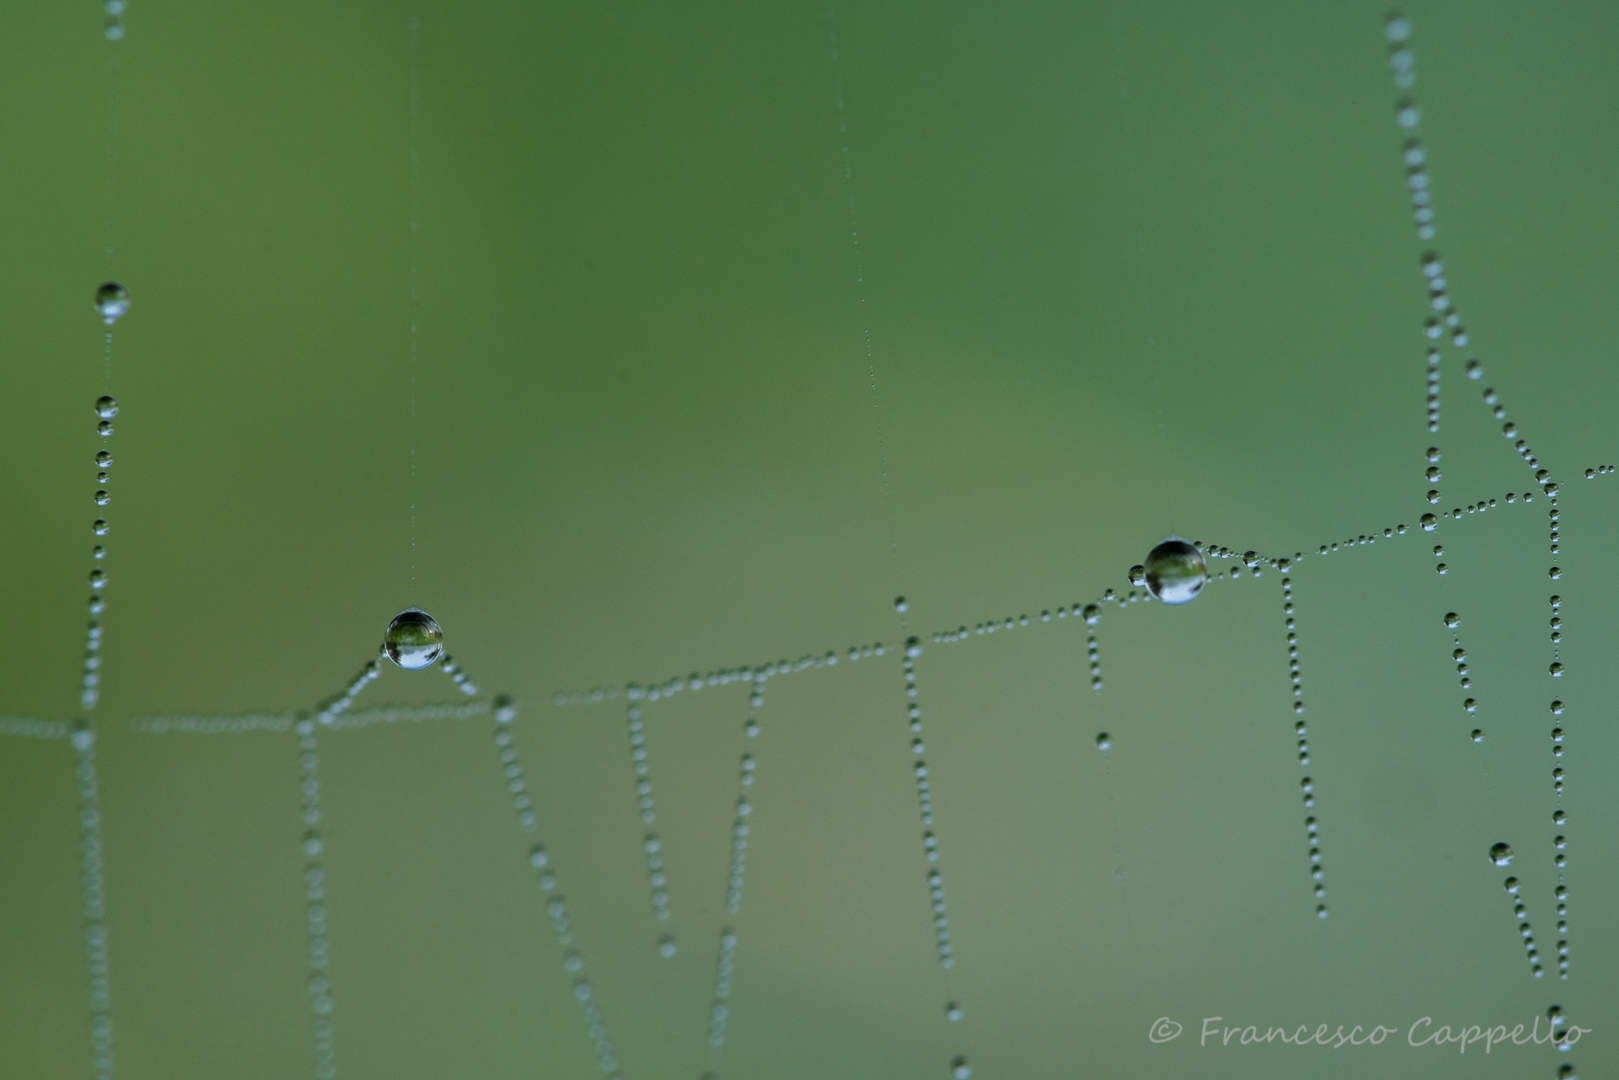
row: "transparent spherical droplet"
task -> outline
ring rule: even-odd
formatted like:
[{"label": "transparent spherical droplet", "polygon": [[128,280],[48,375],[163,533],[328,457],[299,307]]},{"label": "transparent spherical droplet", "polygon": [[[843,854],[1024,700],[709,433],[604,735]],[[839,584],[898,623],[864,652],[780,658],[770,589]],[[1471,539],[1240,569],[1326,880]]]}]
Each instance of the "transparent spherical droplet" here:
[{"label": "transparent spherical droplet", "polygon": [[1430,513],[1424,513],[1419,520],[1419,524],[1424,531],[1432,532],[1437,528],[1438,520],[1434,514]]},{"label": "transparent spherical droplet", "polygon": [[1476,713],[1477,705],[1476,699],[1468,698],[1463,702],[1464,710],[1470,714]]},{"label": "transparent spherical droplet", "polygon": [[1454,629],[1458,627],[1460,622],[1459,615],[1454,612],[1449,612],[1444,615],[1443,619],[1444,625],[1448,628]]},{"label": "transparent spherical droplet", "polygon": [[1489,850],[1489,859],[1495,866],[1502,867],[1510,865],[1513,857],[1513,852],[1510,846],[1504,842],[1494,844]]},{"label": "transparent spherical droplet", "polygon": [[128,312],[130,305],[130,295],[127,289],[117,282],[107,282],[99,287],[95,296],[95,307],[107,325],[111,325]]},{"label": "transparent spherical droplet", "polygon": [[969,1080],[972,1074],[971,1068],[965,1056],[958,1056],[953,1060],[951,1076],[955,1080]]},{"label": "transparent spherical droplet", "polygon": [[1470,735],[1471,739],[1476,743],[1481,743],[1485,737],[1482,729],[1473,729]]},{"label": "transparent spherical droplet", "polygon": [[384,645],[387,656],[398,666],[408,670],[419,670],[432,665],[443,654],[443,635],[439,624],[427,613],[416,608],[409,608],[395,616],[387,628]]},{"label": "transparent spherical droplet", "polygon": [[1550,674],[1555,678],[1560,678],[1564,673],[1564,666],[1559,662],[1553,662],[1549,668]]},{"label": "transparent spherical droplet", "polygon": [[1096,742],[1098,749],[1105,753],[1111,749],[1111,740],[1110,735],[1106,732],[1102,732],[1097,735]]},{"label": "transparent spherical droplet", "polygon": [[104,450],[96,452],[95,461],[97,466],[103,469],[110,467],[113,463],[113,458],[109,451]]},{"label": "transparent spherical droplet", "polygon": [[1577,1075],[1574,1067],[1570,1064],[1564,1064],[1557,1069],[1556,1077],[1560,1080],[1577,1080]]},{"label": "transparent spherical droplet", "polygon": [[99,590],[105,587],[107,580],[105,572],[99,569],[95,569],[90,572],[88,579],[90,587],[94,590]]},{"label": "transparent spherical droplet", "polygon": [[1560,567],[1554,566],[1548,569],[1548,576],[1553,580],[1559,580],[1561,575]]},{"label": "transparent spherical droplet", "polygon": [[896,597],[895,604],[895,608],[897,612],[904,613],[908,611],[908,602],[904,596]]},{"label": "transparent spherical droplet", "polygon": [[114,397],[104,395],[97,399],[94,408],[97,415],[103,419],[111,419],[115,417],[120,409]]},{"label": "transparent spherical droplet", "polygon": [[94,494],[93,499],[94,503],[99,506],[107,506],[110,502],[110,494],[104,489],[98,489]]},{"label": "transparent spherical droplet", "polygon": [[1128,578],[1132,586],[1141,587],[1146,584],[1145,567],[1139,564],[1131,567],[1128,572]]},{"label": "transparent spherical droplet", "polygon": [[1553,823],[1560,826],[1565,824],[1567,820],[1567,813],[1560,809],[1553,812]]},{"label": "transparent spherical droplet", "polygon": [[659,955],[664,958],[671,958],[675,956],[677,952],[677,946],[672,936],[664,935],[660,940],[658,948]]},{"label": "transparent spherical droplet", "polygon": [[946,1019],[950,1022],[959,1022],[962,1018],[962,1011],[958,1005],[953,1001],[948,1003],[945,1008],[945,1013]]},{"label": "transparent spherical droplet", "polygon": [[93,534],[99,536],[106,536],[110,531],[110,526],[104,519],[98,519],[93,524]]},{"label": "transparent spherical droplet", "polygon": [[1171,536],[1153,548],[1147,558],[1144,569],[1146,586],[1155,598],[1167,604],[1177,605],[1189,602],[1199,594],[1207,579],[1207,569],[1202,555],[1195,546],[1175,536]]}]

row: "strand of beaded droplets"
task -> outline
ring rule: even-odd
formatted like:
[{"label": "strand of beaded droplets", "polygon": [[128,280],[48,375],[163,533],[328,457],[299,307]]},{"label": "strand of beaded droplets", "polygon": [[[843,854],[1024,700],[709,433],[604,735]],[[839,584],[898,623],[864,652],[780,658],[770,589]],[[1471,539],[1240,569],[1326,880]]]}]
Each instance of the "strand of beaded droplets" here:
[{"label": "strand of beaded droplets", "polygon": [[[741,909],[752,808],[750,793],[755,780],[756,760],[749,751],[740,756],[737,800],[731,835],[731,851],[725,891],[725,912],[734,919]],[[731,983],[739,937],[733,925],[729,923],[720,930],[708,1029],[709,1069],[703,1080],[716,1080],[720,1053],[723,1047],[730,1008]],[[751,684],[749,699],[750,713],[744,724],[744,738],[752,740],[761,732],[757,714],[764,702],[764,678],[761,672]]]},{"label": "strand of beaded droplets", "polygon": [[[562,947],[564,968],[573,979],[573,993],[581,1008],[583,1018],[601,1069],[612,1080],[618,1080],[618,1063],[591,985],[584,972],[584,959],[576,949],[565,896],[560,892],[552,859],[542,843],[532,842],[527,856],[534,870],[558,944]],[[515,745],[512,726],[517,714],[515,703],[505,696],[496,699],[494,741],[507,787],[512,797],[518,824],[531,839],[537,832],[537,822]]]},{"label": "strand of beaded droplets", "polygon": [[[1430,341],[1429,368],[1437,367],[1437,343],[1449,328],[1451,344],[1466,354],[1465,370],[1469,380],[1484,381],[1483,366],[1469,348],[1469,337],[1450,296],[1444,266],[1437,251],[1429,250],[1422,256],[1421,265],[1429,293],[1431,312],[1425,327]],[[1407,133],[1404,155],[1419,240],[1430,241],[1436,234],[1430,186],[1419,130],[1421,113],[1414,98],[1408,94],[1397,103],[1396,120]],[[1557,880],[1554,892],[1559,920],[1558,965],[1561,978],[1568,979],[1569,965],[1567,934],[1566,836],[1562,831],[1568,818],[1561,804],[1564,775],[1560,762],[1565,734],[1560,722],[1553,726],[1555,808],[1551,820],[1557,831],[1553,841]],[[1559,554],[1559,487],[1548,467],[1544,467],[1508,415],[1497,390],[1487,386],[1482,393],[1483,402],[1502,423],[1502,435],[1510,441],[1549,501],[1550,553]],[[1415,59],[1409,45],[1411,26],[1408,19],[1395,14],[1385,25],[1396,87],[1408,92],[1416,80]],[[1558,680],[1566,673],[1559,654],[1562,637],[1562,596],[1550,595],[1552,658],[1548,673]],[[1540,976],[1541,969],[1525,924],[1522,932],[1529,943],[1534,975]],[[1432,478],[1437,481],[1438,449],[1429,450]],[[1550,704],[1554,719],[1562,716],[1566,706],[1560,698]],[[1437,400],[1430,401],[1430,430],[1437,430]],[[1554,563],[1547,572],[1551,581],[1561,579],[1561,568]],[[1435,523],[1430,515],[1424,515],[1423,527],[1430,530]],[[1438,502],[1438,491],[1429,492],[1429,502]],[[1445,516],[1459,518],[1459,511]],[[1483,734],[1475,728],[1475,740]]]}]

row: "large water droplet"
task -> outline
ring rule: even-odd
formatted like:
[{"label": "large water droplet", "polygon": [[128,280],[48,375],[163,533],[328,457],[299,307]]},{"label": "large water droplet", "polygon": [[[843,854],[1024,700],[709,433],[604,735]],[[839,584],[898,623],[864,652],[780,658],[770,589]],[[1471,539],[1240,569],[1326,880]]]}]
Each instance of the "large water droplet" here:
[{"label": "large water droplet", "polygon": [[1498,867],[1504,867],[1510,865],[1513,857],[1513,852],[1510,846],[1504,842],[1494,844],[1489,850],[1489,860]]},{"label": "large water droplet", "polygon": [[427,613],[416,608],[409,608],[395,616],[387,628],[384,645],[387,656],[398,666],[408,670],[424,669],[437,661],[443,652],[443,635],[439,624]]},{"label": "large water droplet", "polygon": [[100,418],[109,420],[115,417],[120,409],[114,397],[104,395],[97,399],[94,407],[96,413]]},{"label": "large water droplet", "polygon": [[117,282],[107,282],[97,289],[94,305],[106,324],[111,325],[128,312],[130,305],[130,295],[127,289]]},{"label": "large water droplet", "polygon": [[1200,592],[1207,580],[1207,569],[1201,553],[1192,544],[1172,535],[1151,550],[1145,564],[1145,584],[1154,597],[1167,604],[1174,605],[1184,604],[1194,599]]},{"label": "large water droplet", "polygon": [[1458,627],[1460,619],[1458,614],[1454,612],[1449,612],[1443,617],[1444,625],[1448,628],[1454,629]]},{"label": "large water droplet", "polygon": [[1430,513],[1424,513],[1419,520],[1419,524],[1424,531],[1432,532],[1437,528],[1438,520],[1434,514]]}]

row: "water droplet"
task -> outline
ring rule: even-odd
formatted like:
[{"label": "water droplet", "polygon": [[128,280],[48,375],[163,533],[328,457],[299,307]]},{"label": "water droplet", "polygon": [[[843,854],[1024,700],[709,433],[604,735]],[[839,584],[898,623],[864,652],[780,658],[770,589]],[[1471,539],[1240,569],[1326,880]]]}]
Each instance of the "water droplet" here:
[{"label": "water droplet", "polygon": [[965,1056],[957,1056],[952,1063],[952,1071],[951,1075],[954,1080],[969,1080],[972,1074],[971,1068]]},{"label": "water droplet", "polygon": [[1463,703],[1465,711],[1471,714],[1476,713],[1477,705],[1476,699],[1468,698]]},{"label": "water droplet", "polygon": [[1440,575],[1445,575],[1448,571],[1448,565],[1444,563],[1440,563],[1435,566],[1436,572]]},{"label": "water droplet", "polygon": [[1548,576],[1553,580],[1559,580],[1561,575],[1560,567],[1554,566],[1548,570]]},{"label": "water droplet", "polygon": [[416,608],[409,608],[394,617],[386,630],[384,647],[389,658],[398,666],[407,670],[420,670],[433,664],[443,654],[443,635],[439,624],[427,613]]},{"label": "water droplet", "polygon": [[95,296],[95,307],[107,325],[111,325],[128,312],[130,305],[130,295],[127,289],[117,282],[107,282],[99,287]]},{"label": "water droplet", "polygon": [[1102,732],[1097,735],[1096,742],[1098,749],[1105,753],[1111,749],[1111,740],[1108,733]]},{"label": "water droplet", "polygon": [[954,1001],[947,1003],[945,1010],[946,1019],[950,1022],[959,1022],[962,1018],[962,1010]]},{"label": "water droplet", "polygon": [[757,736],[759,732],[759,726],[754,718],[749,718],[745,723],[745,734],[749,737]]},{"label": "water droplet", "polygon": [[1574,1068],[1571,1064],[1564,1064],[1559,1067],[1556,1074],[1557,1080],[1577,1080],[1577,1075]]},{"label": "water droplet", "polygon": [[96,505],[101,506],[107,506],[110,502],[110,494],[104,489],[99,489],[94,494],[93,499]]},{"label": "water droplet", "polygon": [[895,601],[895,607],[896,611],[903,614],[908,611],[908,602],[904,596],[898,596]]},{"label": "water droplet", "polygon": [[1481,743],[1485,737],[1482,729],[1473,729],[1470,735],[1471,739],[1476,743]]},{"label": "water droplet", "polygon": [[1449,612],[1444,615],[1443,619],[1444,625],[1448,628],[1454,629],[1458,627],[1460,622],[1459,615],[1454,612]]},{"label": "water droplet", "polygon": [[1411,27],[1409,20],[1399,14],[1395,14],[1390,16],[1385,25],[1385,35],[1391,43],[1402,43],[1410,37]]},{"label": "water droplet", "polygon": [[1555,678],[1560,678],[1564,673],[1564,666],[1559,662],[1553,662],[1549,668],[1550,674]]},{"label": "water droplet", "polygon": [[119,406],[113,397],[105,395],[97,399],[94,408],[97,415],[103,419],[110,420],[118,414]]},{"label": "water droplet", "polygon": [[1510,865],[1513,857],[1513,852],[1510,846],[1504,842],[1494,844],[1489,850],[1489,860],[1498,867],[1504,867]]},{"label": "water droplet", "polygon": [[110,531],[110,526],[105,520],[99,519],[93,523],[93,534],[99,536],[106,536]]},{"label": "water droplet", "polygon": [[94,590],[99,590],[104,588],[107,582],[107,577],[104,571],[96,569],[90,572],[88,580],[90,587]]},{"label": "water droplet", "polygon": [[1154,597],[1167,604],[1178,605],[1191,601],[1199,594],[1207,579],[1207,570],[1202,554],[1191,544],[1175,536],[1171,536],[1153,548],[1147,558],[1144,570],[1144,582]]},{"label": "water droplet", "polygon": [[1434,514],[1430,513],[1424,513],[1419,520],[1419,524],[1424,531],[1432,532],[1437,528],[1438,520]]},{"label": "water droplet", "polygon": [[1555,825],[1561,826],[1565,824],[1567,820],[1567,813],[1560,809],[1553,812],[1552,819]]},{"label": "water droplet", "polygon": [[323,849],[323,841],[319,833],[312,830],[305,834],[303,845],[305,855],[312,858],[319,855]]},{"label": "water droplet", "polygon": [[95,458],[97,466],[104,469],[110,467],[113,463],[113,457],[107,450],[97,451]]},{"label": "water droplet", "polygon": [[677,946],[672,936],[664,935],[660,940],[658,948],[659,955],[664,958],[673,958],[677,952]]}]

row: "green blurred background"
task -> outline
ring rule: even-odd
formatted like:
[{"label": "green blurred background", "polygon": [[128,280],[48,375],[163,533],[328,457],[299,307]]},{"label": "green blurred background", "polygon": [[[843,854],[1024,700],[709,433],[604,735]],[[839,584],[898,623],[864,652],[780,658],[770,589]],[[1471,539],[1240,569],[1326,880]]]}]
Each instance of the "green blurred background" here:
[{"label": "green blurred background", "polygon": [[[895,594],[922,633],[1094,598],[1166,534],[1284,553],[1416,520],[1424,504],[1422,292],[1378,3],[841,3],[835,12],[848,135],[840,135],[826,6],[606,1],[590,4],[137,3],[112,44],[95,5],[10,5],[0,12],[0,602],[17,636],[0,657],[0,716],[73,717],[82,649],[101,333],[89,296],[110,275],[135,296],[117,331],[111,389],[119,397],[100,745],[116,1050],[124,1078],[285,1077],[312,1073],[293,736],[141,735],[132,717],[304,708],[342,688],[402,606],[431,610],[475,682],[519,699],[518,747],[625,1078],[695,1077],[710,1065],[705,1042],[739,752],[760,762],[723,1077],[943,1078],[959,1052],[981,1077],[1548,1076],[1570,1059],[1589,1077],[1615,1067],[1615,671],[1617,584],[1601,551],[1619,525],[1619,478],[1577,479],[1619,456],[1613,431],[1619,8],[1605,4],[1413,3],[1420,94],[1449,279],[1492,383],[1565,489],[1563,544],[1572,979],[1532,980],[1488,845],[1508,840],[1548,967],[1554,957],[1545,501],[1304,564],[1295,585],[1331,918],[1313,916],[1276,577],[1215,585],[1189,608],[1116,611],[1099,626],[1106,691],[1091,692],[1082,629],[1070,622],[929,648],[918,663],[957,963],[947,986],[934,959],[897,658],[773,680],[752,741],[740,687],[687,692],[646,712],[674,919],[659,925],[649,904],[621,702],[556,708],[551,695],[896,640]],[[322,753],[338,1068],[345,1077],[599,1076],[482,719],[330,733]],[[63,741],[0,740],[0,1074],[89,1075],[73,756]],[[1442,489],[1453,506],[1532,486],[1448,351]],[[1592,1033],[1575,1050],[1406,1047],[1407,1024],[1523,1024],[1555,1002]],[[1383,1048],[1197,1047],[1203,1017],[1227,1023],[1396,1026]],[[408,418],[409,15],[421,28],[418,417]],[[450,700],[443,676],[389,671],[360,704]],[[1463,714],[1441,612],[1460,610],[1481,712]],[[108,173],[109,94],[117,88],[117,164]],[[1147,1039],[1160,1015],[1187,1027],[1172,1043]]]}]

